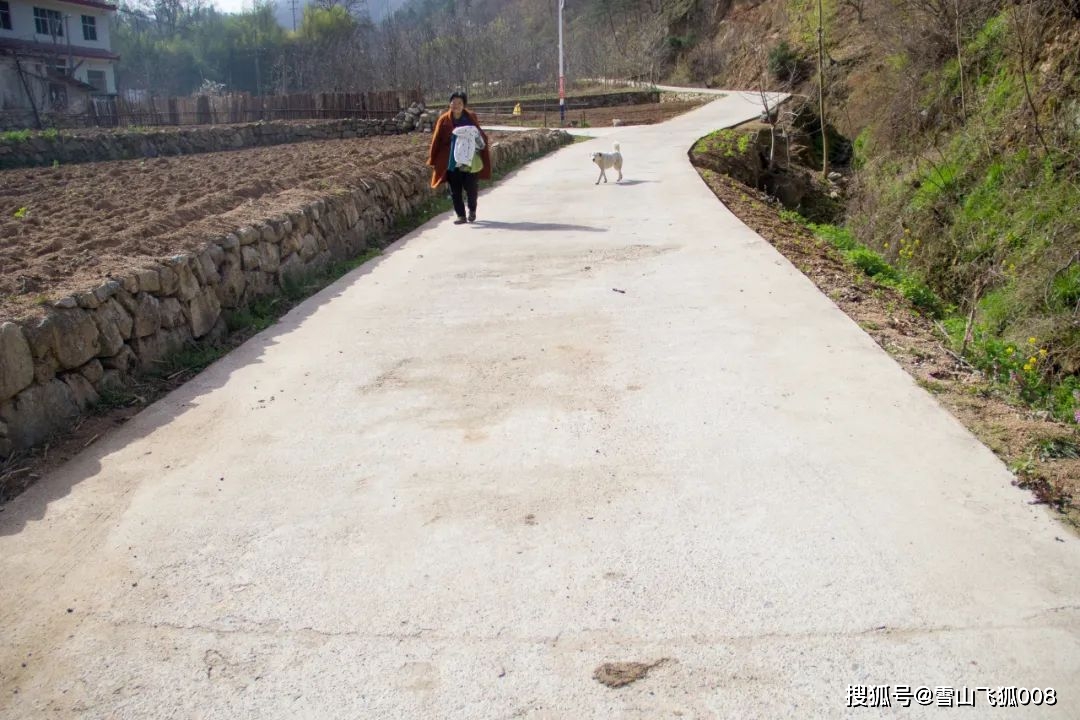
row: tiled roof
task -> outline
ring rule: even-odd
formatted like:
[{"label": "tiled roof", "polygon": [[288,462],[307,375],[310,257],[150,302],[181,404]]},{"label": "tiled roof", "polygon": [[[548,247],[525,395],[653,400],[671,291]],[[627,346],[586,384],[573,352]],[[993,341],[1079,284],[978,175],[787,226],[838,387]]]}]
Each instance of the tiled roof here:
[{"label": "tiled roof", "polygon": [[[41,56],[67,56],[69,49],[66,44],[54,44],[29,41],[12,38],[0,38],[0,53],[7,51],[15,51],[25,54]],[[119,60],[119,55],[103,49],[72,45],[70,49],[71,55],[81,58]]]}]

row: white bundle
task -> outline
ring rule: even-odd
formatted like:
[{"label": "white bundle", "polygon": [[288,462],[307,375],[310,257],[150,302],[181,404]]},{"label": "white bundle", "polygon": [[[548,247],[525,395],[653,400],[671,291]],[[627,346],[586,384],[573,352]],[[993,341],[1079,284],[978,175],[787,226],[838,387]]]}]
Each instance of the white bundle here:
[{"label": "white bundle", "polygon": [[481,140],[479,130],[473,126],[463,126],[454,129],[453,132],[456,138],[454,148],[454,158],[455,162],[458,167],[471,167],[474,156],[478,148],[478,142]]}]

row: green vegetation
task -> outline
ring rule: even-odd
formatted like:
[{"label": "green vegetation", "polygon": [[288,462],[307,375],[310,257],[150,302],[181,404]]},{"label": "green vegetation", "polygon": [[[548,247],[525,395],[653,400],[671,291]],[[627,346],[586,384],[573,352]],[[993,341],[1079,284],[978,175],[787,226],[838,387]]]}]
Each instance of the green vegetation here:
[{"label": "green vegetation", "polygon": [[794,78],[798,75],[800,60],[794,49],[786,41],[782,41],[770,50],[767,59],[767,68],[770,75],[773,79],[782,82]]},{"label": "green vegetation", "polygon": [[699,140],[692,149],[692,154],[707,153],[717,154],[726,157],[735,157],[747,153],[750,147],[751,137],[748,133],[730,129],[721,129],[710,134]]},{"label": "green vegetation", "polygon": [[1074,52],[1040,60],[1044,68],[1056,62],[1057,75],[1037,72],[1033,53],[1046,47],[1032,45],[1020,57],[1021,42],[1035,43],[1039,25],[1013,5],[1000,7],[969,34],[959,59],[955,52],[935,66],[916,56],[900,52],[891,62],[898,74],[926,68],[914,81],[926,127],[901,127],[891,120],[900,107],[869,124],[854,141],[852,165],[861,183],[844,229],[814,226],[815,232],[841,249],[851,262],[879,282],[897,287],[920,310],[939,319],[948,332],[953,350],[1018,399],[1061,420],[1075,422],[1080,403],[1080,323],[1080,168],[1080,123],[1068,120],[1077,108],[1065,100],[1080,95],[1080,64]]},{"label": "green vegetation", "polygon": [[48,128],[44,130],[36,131],[28,129],[18,130],[11,130],[0,132],[0,142],[10,143],[25,142],[35,137],[39,137],[50,141],[59,138],[61,135],[60,131],[54,128]]},{"label": "green vegetation", "polygon": [[882,285],[896,289],[920,311],[934,318],[940,318],[947,311],[940,298],[915,275],[901,267],[892,265],[879,253],[860,243],[850,229],[840,226],[812,223],[793,211],[782,211],[782,217],[806,226],[820,239],[832,245],[854,266],[860,270],[867,276]]},{"label": "green vegetation", "polygon": [[[152,89],[164,97],[229,92],[267,93],[356,92],[390,88],[413,95],[420,90],[431,102],[444,103],[450,90],[464,86],[472,98],[550,96],[556,91],[556,74],[549,60],[558,29],[553,7],[530,0],[501,0],[468,4],[430,0],[406,3],[392,18],[374,22],[370,14],[382,10],[382,5],[354,0],[313,3],[304,6],[294,31],[284,30],[275,18],[283,16],[281,4],[259,3],[238,14],[224,14],[204,2],[180,0],[133,7],[114,18],[113,49],[121,56],[118,83],[124,87]],[[573,70],[569,78],[634,78],[655,81],[666,76],[676,57],[690,51],[711,33],[719,21],[714,2],[686,0],[658,3],[653,0],[580,0],[564,14],[565,43]],[[584,92],[610,91],[599,83],[582,80]]]}]

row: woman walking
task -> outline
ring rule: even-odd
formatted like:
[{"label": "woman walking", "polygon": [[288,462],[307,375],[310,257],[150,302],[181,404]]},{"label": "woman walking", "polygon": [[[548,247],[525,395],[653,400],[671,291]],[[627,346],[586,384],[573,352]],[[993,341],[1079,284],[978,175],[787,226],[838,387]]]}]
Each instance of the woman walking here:
[{"label": "woman walking", "polygon": [[[477,117],[471,110],[466,109],[467,95],[459,90],[450,96],[449,109],[438,118],[434,128],[427,164],[433,168],[431,187],[436,189],[444,182],[449,182],[453,204],[457,217],[455,225],[475,221],[479,179],[491,179],[491,162],[487,136],[480,127]],[[460,166],[455,156],[454,148],[460,134],[454,131],[466,127],[474,127],[481,140],[479,154],[483,164],[477,173]],[[466,217],[466,204],[469,213]]]}]

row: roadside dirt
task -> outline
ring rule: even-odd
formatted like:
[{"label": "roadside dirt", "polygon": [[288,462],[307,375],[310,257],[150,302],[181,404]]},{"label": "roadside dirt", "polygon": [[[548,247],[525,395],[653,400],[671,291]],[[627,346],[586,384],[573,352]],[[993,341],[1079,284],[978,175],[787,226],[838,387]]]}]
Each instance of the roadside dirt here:
[{"label": "roadside dirt", "polygon": [[1080,528],[1080,460],[1074,452],[1080,442],[1076,429],[1012,402],[1002,389],[994,387],[979,373],[947,349],[943,336],[930,319],[915,313],[907,299],[894,289],[880,285],[847,262],[835,248],[799,224],[779,217],[780,204],[773,198],[723,175],[706,169],[698,171],[720,201],[753,230],[767,240],[812,281],[986,445],[999,456],[1017,476],[1016,485],[1030,489],[1034,495],[1032,502],[1052,505],[1075,528]]},{"label": "roadside dirt", "polygon": [[631,684],[645,678],[650,671],[670,661],[666,657],[649,664],[638,662],[611,662],[602,664],[595,669],[593,677],[596,681],[610,688],[616,688]]}]

